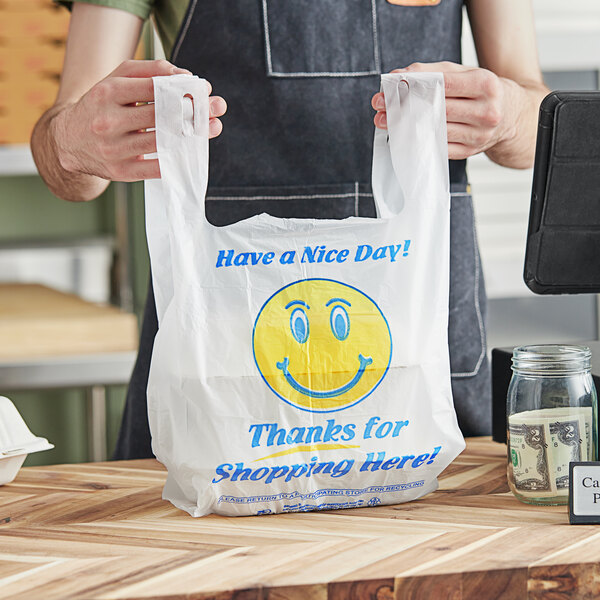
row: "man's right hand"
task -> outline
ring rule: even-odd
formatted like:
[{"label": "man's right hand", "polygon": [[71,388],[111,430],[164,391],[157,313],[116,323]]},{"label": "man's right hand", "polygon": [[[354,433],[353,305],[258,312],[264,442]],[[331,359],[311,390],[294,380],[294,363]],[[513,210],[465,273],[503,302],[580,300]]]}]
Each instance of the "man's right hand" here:
[{"label": "man's right hand", "polygon": [[[138,60],[129,60],[122,63],[111,73],[95,85],[76,102],[63,105],[55,115],[51,126],[56,149],[61,167],[69,173],[93,175],[106,180],[125,181],[134,181],[161,177],[157,159],[144,160],[143,155],[156,152],[156,136],[154,131],[146,131],[155,127],[154,106],[154,95],[152,77],[177,74],[191,74],[187,70],[178,68],[165,60],[144,61]],[[210,98],[210,137],[216,137],[223,130],[219,117],[226,112],[226,104],[223,98],[216,96]]]},{"label": "man's right hand", "polygon": [[[160,177],[157,160],[143,160],[143,155],[155,151],[155,133],[146,130],[154,126],[154,106],[146,104],[153,100],[152,77],[186,72],[165,61],[132,61],[141,33],[143,21],[140,17],[121,9],[75,1],[73,5],[59,91],[54,105],[41,116],[32,133],[31,149],[40,174],[51,191],[60,198],[77,202],[93,200],[105,190],[110,180],[129,181]],[[213,97],[211,101],[211,136],[219,135],[221,129],[220,117],[226,110],[224,99]]]}]

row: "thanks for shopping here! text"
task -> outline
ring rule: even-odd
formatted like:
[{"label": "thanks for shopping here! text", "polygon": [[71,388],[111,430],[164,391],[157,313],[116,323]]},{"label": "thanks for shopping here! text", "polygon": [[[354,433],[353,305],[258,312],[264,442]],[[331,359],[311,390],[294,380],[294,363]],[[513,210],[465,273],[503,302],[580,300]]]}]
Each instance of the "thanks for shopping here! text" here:
[{"label": "thanks for shopping here! text", "polygon": [[[360,426],[354,423],[347,423],[343,426],[336,423],[334,419],[328,419],[326,426],[294,427],[288,430],[275,423],[263,423],[250,426],[249,430],[252,447],[295,446],[300,450],[310,450],[319,443],[346,442],[356,439],[381,439],[387,437],[397,437],[409,425],[409,421],[386,421],[377,416],[373,416]],[[242,462],[218,464],[212,483],[219,483],[224,480],[239,481],[264,481],[267,485],[278,479],[290,482],[293,478],[308,477],[322,473],[335,478],[345,476],[354,468],[355,459],[344,459],[337,461],[320,461],[318,456],[313,456],[308,462],[289,465],[261,466],[250,466]],[[358,468],[360,472],[396,469],[413,469],[426,465],[432,464],[443,447],[435,446],[431,452],[388,457],[385,451],[368,452]]]}]

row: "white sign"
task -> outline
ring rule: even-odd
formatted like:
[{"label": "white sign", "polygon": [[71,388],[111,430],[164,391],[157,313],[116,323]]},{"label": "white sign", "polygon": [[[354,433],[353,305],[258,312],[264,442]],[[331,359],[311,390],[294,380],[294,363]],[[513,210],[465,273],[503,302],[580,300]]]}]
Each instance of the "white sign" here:
[{"label": "white sign", "polygon": [[[600,522],[600,463],[596,462],[578,463],[572,464],[570,481],[571,491],[571,500],[570,505],[571,517],[571,522],[582,522],[580,518],[586,518],[586,522]],[[592,519],[587,520],[587,517],[592,517]]]}]

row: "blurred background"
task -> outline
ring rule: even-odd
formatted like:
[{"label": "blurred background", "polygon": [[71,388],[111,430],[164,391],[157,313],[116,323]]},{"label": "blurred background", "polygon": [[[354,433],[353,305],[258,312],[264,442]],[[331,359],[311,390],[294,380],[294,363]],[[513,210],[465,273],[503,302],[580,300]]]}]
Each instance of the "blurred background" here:
[{"label": "blurred background", "polygon": [[[70,13],[46,0],[0,0],[0,394],[12,399],[34,433],[47,438],[57,446],[54,450],[29,456],[26,465],[95,460],[110,456],[117,436],[125,395],[126,383],[134,361],[138,324],[145,299],[149,269],[145,238],[142,184],[112,184],[96,202],[73,204],[54,198],[37,175],[28,147],[31,129],[42,112],[52,105],[57,90]],[[521,344],[599,339],[599,299],[593,295],[545,297],[534,296],[525,286],[522,276],[532,172],[505,169],[480,156],[469,161],[484,275],[489,297],[488,348]],[[598,90],[600,79],[600,3],[596,0],[533,0],[541,66],[549,89]],[[137,57],[161,56],[160,48],[151,29],[146,27]],[[465,64],[477,64],[468,24],[465,18],[463,52]]]}]

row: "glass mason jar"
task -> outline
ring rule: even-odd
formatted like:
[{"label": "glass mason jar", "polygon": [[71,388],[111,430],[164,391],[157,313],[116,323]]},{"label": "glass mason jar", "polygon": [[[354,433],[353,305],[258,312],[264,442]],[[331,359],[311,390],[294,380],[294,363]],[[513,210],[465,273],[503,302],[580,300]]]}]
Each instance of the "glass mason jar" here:
[{"label": "glass mason jar", "polygon": [[569,461],[596,461],[597,451],[597,396],[591,373],[591,351],[585,346],[549,345],[516,347],[513,353],[512,362],[513,373],[509,388],[507,401],[508,425],[507,439],[508,459],[508,480],[510,489],[517,498],[525,503],[550,505],[567,504],[569,488]]}]

